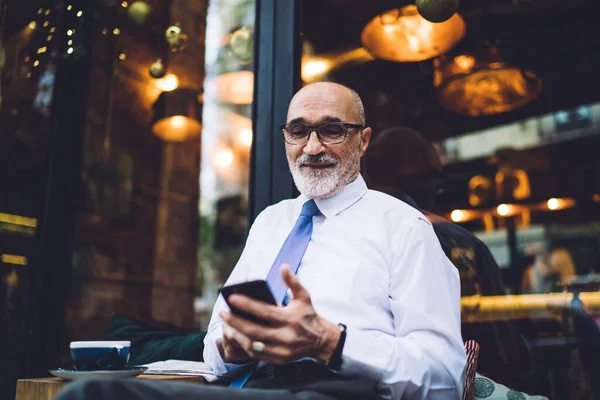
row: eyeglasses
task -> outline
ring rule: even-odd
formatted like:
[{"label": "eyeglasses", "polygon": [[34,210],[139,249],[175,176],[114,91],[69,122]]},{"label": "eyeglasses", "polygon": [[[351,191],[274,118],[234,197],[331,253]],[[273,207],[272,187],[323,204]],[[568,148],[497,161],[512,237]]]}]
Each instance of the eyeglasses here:
[{"label": "eyeglasses", "polygon": [[280,127],[282,129],[284,136],[284,140],[291,145],[302,145],[307,143],[312,132],[315,131],[320,142],[324,144],[337,144],[341,143],[346,139],[349,129],[363,129],[365,128],[361,125],[339,122],[326,122],[314,126],[301,123],[282,124]]}]

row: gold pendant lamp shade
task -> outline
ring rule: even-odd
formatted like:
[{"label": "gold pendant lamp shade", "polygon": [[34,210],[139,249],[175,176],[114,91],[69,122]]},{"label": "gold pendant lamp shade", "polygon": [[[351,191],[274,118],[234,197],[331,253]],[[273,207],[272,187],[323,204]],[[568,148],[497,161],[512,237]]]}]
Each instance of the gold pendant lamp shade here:
[{"label": "gold pendant lamp shade", "polygon": [[210,85],[214,83],[217,97],[221,102],[230,104],[241,105],[251,104],[253,102],[254,86],[253,60],[254,38],[254,29],[251,27],[240,27],[227,36],[227,44],[219,49],[218,60],[215,65],[215,71],[211,71],[210,76],[212,76]]},{"label": "gold pendant lamp shade", "polygon": [[166,142],[182,142],[200,136],[202,129],[202,105],[198,100],[199,96],[197,91],[189,89],[175,89],[175,90],[161,93],[158,99],[153,106],[154,112],[154,117],[152,127],[152,133]]},{"label": "gold pendant lamp shade", "polygon": [[248,70],[239,70],[225,73],[215,77],[214,80],[216,86],[217,96],[219,100],[225,103],[236,104],[251,104],[253,100],[254,84],[254,75],[252,71]]},{"label": "gold pendant lamp shade", "polygon": [[369,51],[372,55],[378,58],[396,62],[417,62],[427,60],[438,56],[452,49],[464,36],[466,32],[466,25],[462,17],[457,13],[444,22],[436,23],[429,22],[418,13],[416,5],[412,4],[399,8],[390,10],[373,18],[364,28],[361,35],[361,42]]},{"label": "gold pendant lamp shade", "polygon": [[498,114],[514,110],[526,105],[537,97],[543,88],[543,81],[533,72],[507,63],[502,60],[497,47],[490,46],[481,54],[477,56],[469,54],[462,54],[440,57],[434,61],[434,83],[440,104],[449,111],[463,116],[478,116]]}]

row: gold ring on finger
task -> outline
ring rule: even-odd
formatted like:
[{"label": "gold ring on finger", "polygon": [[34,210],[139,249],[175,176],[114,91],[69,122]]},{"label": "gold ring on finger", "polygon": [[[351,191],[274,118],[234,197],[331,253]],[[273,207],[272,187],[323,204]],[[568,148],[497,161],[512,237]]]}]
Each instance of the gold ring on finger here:
[{"label": "gold ring on finger", "polygon": [[258,353],[262,353],[263,352],[265,348],[265,344],[262,342],[258,341],[254,341],[252,344],[252,348],[254,352]]}]

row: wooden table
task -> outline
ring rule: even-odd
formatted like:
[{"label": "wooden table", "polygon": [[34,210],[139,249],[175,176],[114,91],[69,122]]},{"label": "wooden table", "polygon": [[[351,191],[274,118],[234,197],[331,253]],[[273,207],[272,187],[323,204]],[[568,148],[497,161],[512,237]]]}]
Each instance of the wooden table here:
[{"label": "wooden table", "polygon": [[[70,382],[59,378],[53,377],[51,378],[44,378],[24,379],[18,380],[16,390],[16,396],[15,400],[53,400],[56,395]],[[143,374],[133,379],[145,379],[202,384],[206,382],[202,376],[162,375],[149,375]]]}]

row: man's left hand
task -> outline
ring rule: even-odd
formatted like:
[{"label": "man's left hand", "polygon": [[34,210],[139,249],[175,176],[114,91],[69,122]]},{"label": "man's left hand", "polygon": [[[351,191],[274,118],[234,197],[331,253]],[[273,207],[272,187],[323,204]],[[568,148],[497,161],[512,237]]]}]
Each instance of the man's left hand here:
[{"label": "man's left hand", "polygon": [[[250,339],[244,349],[247,353],[252,355],[254,359],[275,365],[283,365],[299,359],[307,357],[315,359],[319,362],[325,362],[330,359],[340,337],[340,331],[338,326],[326,320],[318,315],[312,305],[309,293],[300,283],[298,279],[289,269],[288,265],[282,265],[281,272],[283,280],[292,292],[293,298],[286,307],[277,306],[258,301],[242,295],[232,295],[229,299],[232,305],[257,317],[266,322],[267,326],[248,321],[229,312],[221,312],[220,316],[229,325]],[[259,353],[251,344],[255,342],[262,342],[265,346]]]}]

